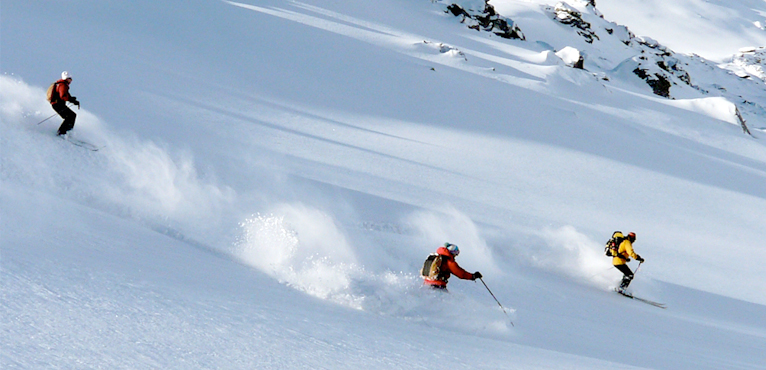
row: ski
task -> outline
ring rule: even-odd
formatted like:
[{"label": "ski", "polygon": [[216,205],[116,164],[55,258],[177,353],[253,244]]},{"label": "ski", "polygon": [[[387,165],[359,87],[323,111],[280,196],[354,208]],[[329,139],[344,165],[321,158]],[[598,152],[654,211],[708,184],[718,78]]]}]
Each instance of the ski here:
[{"label": "ski", "polygon": [[67,136],[62,136],[62,139],[76,146],[78,146],[94,152],[99,150],[103,147],[98,147],[93,144],[80,140],[75,139]]},{"label": "ski", "polygon": [[667,308],[665,304],[633,296],[634,295],[615,290],[617,293],[628,298],[629,298],[646,303],[659,308],[665,309]]}]

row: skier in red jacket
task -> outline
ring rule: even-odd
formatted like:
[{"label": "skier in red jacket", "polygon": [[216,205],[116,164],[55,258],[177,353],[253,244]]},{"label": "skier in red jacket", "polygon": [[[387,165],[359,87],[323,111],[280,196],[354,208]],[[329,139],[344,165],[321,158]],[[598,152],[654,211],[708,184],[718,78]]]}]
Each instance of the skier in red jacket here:
[{"label": "skier in red jacket", "polygon": [[58,135],[63,135],[65,134],[74,127],[76,116],[75,112],[68,107],[66,103],[70,102],[79,108],[80,104],[75,97],[70,95],[69,90],[69,85],[72,80],[72,78],[68,71],[64,71],[61,76],[62,78],[55,83],[50,102],[53,108],[64,120],[58,130]]},{"label": "skier in red jacket", "polygon": [[445,245],[438,248],[436,252],[441,258],[441,264],[439,269],[440,273],[434,278],[424,277],[424,284],[433,288],[446,289],[449,277],[454,275],[461,279],[470,280],[475,280],[481,278],[482,276],[480,272],[470,273],[459,266],[455,260],[455,257],[459,255],[460,251],[457,245],[448,243],[445,243]]}]

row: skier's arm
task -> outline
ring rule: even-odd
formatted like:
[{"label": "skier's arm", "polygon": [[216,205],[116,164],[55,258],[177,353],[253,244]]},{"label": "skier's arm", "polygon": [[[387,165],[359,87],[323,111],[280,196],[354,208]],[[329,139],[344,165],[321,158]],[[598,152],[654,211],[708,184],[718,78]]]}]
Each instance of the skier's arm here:
[{"label": "skier's arm", "polygon": [[624,241],[627,243],[626,246],[625,250],[628,255],[632,258],[634,259],[638,259],[639,257],[635,252],[632,247],[632,243],[628,240]]},{"label": "skier's arm", "polygon": [[474,280],[473,278],[473,274],[469,272],[468,272],[459,266],[455,261],[451,260],[449,261],[448,261],[447,265],[451,273],[461,279],[470,280]]}]

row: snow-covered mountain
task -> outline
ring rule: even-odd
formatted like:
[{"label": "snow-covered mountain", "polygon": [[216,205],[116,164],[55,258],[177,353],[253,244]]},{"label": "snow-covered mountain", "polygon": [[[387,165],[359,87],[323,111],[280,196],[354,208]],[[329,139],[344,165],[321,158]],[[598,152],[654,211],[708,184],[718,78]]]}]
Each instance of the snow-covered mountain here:
[{"label": "snow-covered mountain", "polygon": [[[765,92],[762,60],[766,3],[755,1],[614,1],[476,0],[292,1],[276,0],[125,2],[3,0],[0,9],[0,154],[0,367],[4,369],[75,368],[392,368],[461,367],[487,369],[762,369],[766,359],[766,290],[763,286],[765,250],[759,234],[766,216]],[[668,304],[665,310],[611,293],[620,276],[602,250],[613,230],[637,232],[636,251],[646,259],[630,288],[635,295]],[[460,245],[459,263],[470,271],[481,271],[487,285],[451,278],[449,295],[422,289],[418,271],[425,257],[446,241]],[[82,103],[71,138],[93,143],[98,152],[75,146],[54,136],[59,120],[44,99],[46,89],[64,69],[74,75],[71,91]]]}]

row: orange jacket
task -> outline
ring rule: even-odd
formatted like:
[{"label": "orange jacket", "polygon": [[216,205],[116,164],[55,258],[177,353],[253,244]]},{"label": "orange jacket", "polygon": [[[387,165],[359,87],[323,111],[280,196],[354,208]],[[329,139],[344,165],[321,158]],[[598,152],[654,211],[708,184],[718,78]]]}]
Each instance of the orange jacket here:
[{"label": "orange jacket", "polygon": [[70,101],[71,97],[69,93],[69,83],[65,80],[62,79],[57,81],[55,87],[58,98],[51,101],[51,104],[54,104],[63,102]]},{"label": "orange jacket", "polygon": [[436,252],[438,254],[442,256],[442,263],[440,267],[444,280],[434,280],[426,278],[424,280],[424,284],[436,286],[446,286],[449,278],[451,274],[456,276],[461,279],[474,280],[473,274],[460,267],[455,260],[453,255],[444,247],[439,247]]}]

